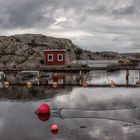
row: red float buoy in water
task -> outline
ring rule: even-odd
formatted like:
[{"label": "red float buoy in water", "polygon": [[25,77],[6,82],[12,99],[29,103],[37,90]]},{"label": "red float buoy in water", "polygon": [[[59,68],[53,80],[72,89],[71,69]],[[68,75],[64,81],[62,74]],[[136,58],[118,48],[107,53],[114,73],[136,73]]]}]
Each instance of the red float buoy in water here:
[{"label": "red float buoy in water", "polygon": [[51,131],[53,134],[57,134],[59,129],[58,125],[57,124],[53,124],[51,127]]},{"label": "red float buoy in water", "polygon": [[39,120],[44,121],[42,122],[47,121],[48,121],[50,117],[50,114],[48,113],[39,113],[37,114],[39,119]]},{"label": "red float buoy in water", "polygon": [[39,114],[46,113],[50,114],[50,108],[48,104],[42,103],[44,104],[42,104],[38,107],[37,112]]}]

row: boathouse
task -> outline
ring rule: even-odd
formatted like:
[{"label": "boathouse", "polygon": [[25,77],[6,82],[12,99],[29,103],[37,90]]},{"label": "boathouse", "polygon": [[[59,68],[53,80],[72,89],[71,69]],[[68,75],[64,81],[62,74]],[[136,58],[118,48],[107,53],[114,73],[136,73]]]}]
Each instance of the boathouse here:
[{"label": "boathouse", "polygon": [[44,64],[49,65],[65,65],[65,51],[67,50],[63,49],[52,49],[48,50],[44,50]]}]

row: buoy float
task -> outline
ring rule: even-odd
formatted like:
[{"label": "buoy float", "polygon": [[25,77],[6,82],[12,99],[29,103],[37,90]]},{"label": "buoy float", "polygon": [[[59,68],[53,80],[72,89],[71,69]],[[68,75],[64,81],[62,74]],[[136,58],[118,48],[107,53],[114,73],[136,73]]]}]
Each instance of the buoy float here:
[{"label": "buoy float", "polygon": [[32,88],[32,83],[31,82],[27,82],[26,84],[27,88]]},{"label": "buoy float", "polygon": [[42,103],[44,104],[42,104],[37,108],[36,113],[38,116],[39,120],[44,121],[48,121],[50,117],[50,108],[48,104]]},{"label": "buoy float", "polygon": [[4,83],[4,87],[7,88],[9,88],[9,84],[10,85],[8,81],[5,81]]},{"label": "buoy float", "polygon": [[116,83],[112,80],[111,81],[111,87],[114,87],[112,88],[116,87]]},{"label": "buoy float", "polygon": [[53,84],[53,88],[57,88],[57,82],[53,82],[52,86]]},{"label": "buoy float", "polygon": [[39,119],[39,120],[44,121],[42,122],[47,121],[50,119],[50,113],[39,113],[37,114]]},{"label": "buoy float", "polygon": [[52,126],[51,124],[51,130],[52,134],[57,134],[59,129],[59,128],[57,124],[53,124]]},{"label": "buoy float", "polygon": [[82,84],[82,86],[86,88],[88,86],[87,81],[83,81]]},{"label": "buoy float", "polygon": [[136,86],[140,87],[140,80],[137,80],[136,82]]},{"label": "buoy float", "polygon": [[50,106],[47,104],[44,103],[42,104],[38,107],[37,112],[38,114],[47,113],[45,114],[50,114]]},{"label": "buoy float", "polygon": [[58,76],[58,74],[56,73],[54,73],[54,76]]}]

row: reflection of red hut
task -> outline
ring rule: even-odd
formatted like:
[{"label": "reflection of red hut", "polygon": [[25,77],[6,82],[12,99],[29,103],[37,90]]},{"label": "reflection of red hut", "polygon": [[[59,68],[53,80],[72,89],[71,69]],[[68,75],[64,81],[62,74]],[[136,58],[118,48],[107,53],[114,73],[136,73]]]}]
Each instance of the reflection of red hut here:
[{"label": "reflection of red hut", "polygon": [[67,50],[61,49],[55,49],[53,50],[44,50],[44,64],[49,65],[64,65],[65,63],[65,51]]}]

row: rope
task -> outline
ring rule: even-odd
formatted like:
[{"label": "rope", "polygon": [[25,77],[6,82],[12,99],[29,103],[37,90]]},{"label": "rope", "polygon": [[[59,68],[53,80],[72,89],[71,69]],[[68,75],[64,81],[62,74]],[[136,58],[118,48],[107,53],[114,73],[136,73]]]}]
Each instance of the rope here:
[{"label": "rope", "polygon": [[[122,107],[108,108],[96,108],[90,109],[78,108],[74,108],[64,107],[58,108],[62,111],[63,110],[77,110],[82,111],[80,110],[85,111],[101,111],[114,110],[123,110],[130,109],[134,109],[138,107],[140,107],[140,106],[128,106],[126,107]],[[56,110],[58,109],[54,109],[52,110]]]},{"label": "rope", "polygon": [[[93,119],[91,118],[95,119],[104,120],[117,121],[121,122],[130,123],[136,125],[140,125],[140,124],[137,124],[134,119],[134,121],[129,121],[121,119],[117,119],[106,117],[105,118],[101,117],[94,117],[90,116],[92,117],[89,116],[85,117],[87,116],[83,117],[79,116],[80,117],[68,117],[63,115],[63,118],[61,119],[77,119],[75,118],[82,119],[87,119],[87,118],[91,119],[89,118]],[[60,118],[61,118],[61,117],[60,116]]]},{"label": "rope", "polygon": [[140,106],[128,106],[126,107],[111,108],[102,109],[100,108],[89,109],[75,108],[67,108],[69,107],[55,109],[52,110],[56,112],[52,112],[57,114],[51,116],[54,117],[58,117],[62,119],[77,119],[77,118],[81,119],[94,118],[92,119],[107,120],[118,121],[122,122],[129,123],[136,125],[140,125],[140,124],[137,124],[134,119],[134,121],[129,121],[121,119],[117,119],[108,117],[101,117],[87,116],[68,116],[62,115],[61,111],[62,112],[64,110],[72,110],[77,111],[75,110],[84,111],[102,111],[113,110],[111,111],[115,110],[119,110],[132,109],[136,109],[138,107],[140,107]]}]

